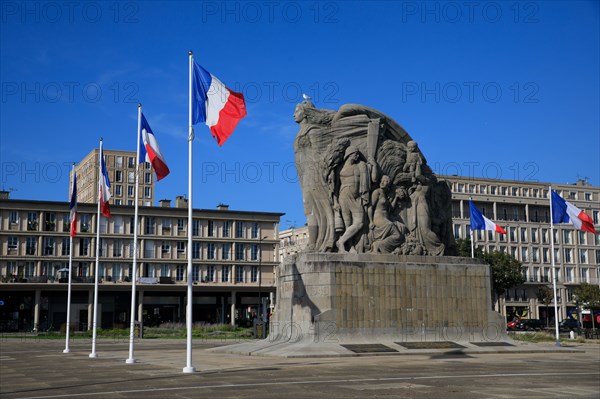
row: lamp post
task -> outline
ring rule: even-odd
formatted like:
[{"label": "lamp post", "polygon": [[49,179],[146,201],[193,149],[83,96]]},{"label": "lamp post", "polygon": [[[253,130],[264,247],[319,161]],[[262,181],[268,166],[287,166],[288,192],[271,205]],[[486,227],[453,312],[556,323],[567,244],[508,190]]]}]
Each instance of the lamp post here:
[{"label": "lamp post", "polygon": [[258,291],[258,301],[257,314],[257,318],[264,321],[264,317],[265,316],[261,317],[262,306],[261,289],[262,275],[261,271],[262,261],[262,240],[268,238],[268,236],[259,236],[259,256],[258,279],[258,284],[259,282]]}]

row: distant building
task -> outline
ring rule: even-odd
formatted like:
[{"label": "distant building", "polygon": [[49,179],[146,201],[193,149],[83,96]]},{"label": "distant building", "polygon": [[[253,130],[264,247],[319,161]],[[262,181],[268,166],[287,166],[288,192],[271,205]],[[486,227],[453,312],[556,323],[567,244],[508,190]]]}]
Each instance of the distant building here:
[{"label": "distant building", "polygon": [[[485,231],[475,231],[475,245],[485,251],[495,250],[509,253],[523,263],[523,271],[526,281],[523,285],[509,289],[499,301],[499,311],[509,319],[516,317],[535,318],[554,320],[554,304],[546,306],[536,299],[539,286],[552,287],[551,261],[549,183],[532,182],[449,176],[437,176],[450,184],[452,193],[453,231],[456,239],[470,238],[469,197],[484,215],[507,230],[507,236]],[[555,264],[557,280],[559,319],[564,319],[571,315],[577,318],[577,310],[573,298],[573,289],[583,282],[600,285],[600,236],[576,230],[570,224],[556,224],[555,229]],[[596,230],[600,232],[600,188],[580,180],[574,184],[552,184],[552,189],[592,217]],[[280,231],[280,254],[282,258],[305,248],[308,243],[306,226]]]},{"label": "distant building", "polygon": [[[99,326],[103,328],[126,327],[130,319],[131,281],[137,279],[138,313],[147,325],[168,321],[184,322],[188,277],[193,280],[193,318],[195,322],[220,323],[246,323],[256,314],[260,296],[265,304],[275,291],[274,268],[279,263],[278,234],[281,213],[235,211],[222,204],[215,210],[193,209],[193,226],[188,226],[187,200],[179,196],[173,208],[168,200],[160,201],[160,207],[139,207],[139,241],[138,272],[135,277],[132,270],[134,206],[111,206],[112,219],[100,218],[99,306]],[[0,331],[59,329],[66,321],[66,310],[69,252],[69,204],[64,202],[12,200],[4,192],[0,197],[0,299],[4,304],[0,308]],[[71,324],[81,330],[89,329],[92,321],[96,241],[96,204],[79,203],[78,232],[73,242],[73,261],[72,270],[73,292]],[[187,275],[188,254],[193,258],[192,276]],[[193,239],[192,249],[187,247],[187,239],[190,229]]]},{"label": "distant building", "polygon": [[[112,196],[109,203],[116,205],[134,205],[135,193],[136,152],[103,149],[107,170],[111,184],[111,192]],[[78,190],[78,201],[85,203],[97,203],[99,179],[99,168],[98,159],[99,149],[94,149],[76,165],[75,170],[77,174]],[[155,175],[149,163],[145,163],[140,167],[139,186],[139,206],[154,206],[154,189]],[[72,180],[72,171],[70,179]]]}]

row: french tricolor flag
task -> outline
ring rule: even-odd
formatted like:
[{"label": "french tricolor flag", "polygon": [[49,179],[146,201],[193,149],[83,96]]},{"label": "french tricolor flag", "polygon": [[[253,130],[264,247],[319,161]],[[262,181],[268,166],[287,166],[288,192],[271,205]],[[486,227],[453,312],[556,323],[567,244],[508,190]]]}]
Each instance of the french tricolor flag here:
[{"label": "french tricolor flag", "polygon": [[70,231],[70,236],[74,238],[76,235],[77,211],[77,187],[76,174],[74,171],[73,176],[73,181],[71,193],[70,206],[69,205],[70,211],[70,224],[71,222]]},{"label": "french tricolor flag", "polygon": [[159,181],[168,175],[170,171],[161,152],[161,151],[155,136],[142,112],[141,116],[140,127],[140,136],[139,163],[148,162],[152,165],[157,177],[156,180]]},{"label": "french tricolor flag", "polygon": [[477,208],[471,200],[469,201],[470,217],[470,226],[471,230],[484,230],[493,231],[497,232],[501,234],[506,234],[506,230],[497,225],[493,222],[484,216]]},{"label": "french tricolor flag", "polygon": [[111,217],[109,205],[109,201],[111,197],[110,188],[110,182],[106,165],[103,154],[102,147],[100,150],[101,174],[100,179],[100,197],[99,199],[101,207],[101,214],[106,217],[110,218]]},{"label": "french tricolor flag", "polygon": [[595,234],[597,233],[594,227],[594,223],[591,217],[581,210],[565,200],[557,193],[553,189],[551,192],[551,203],[552,219],[553,223],[569,223],[575,226],[577,229]]},{"label": "french tricolor flag", "polygon": [[192,88],[192,124],[196,124],[204,121],[210,129],[220,147],[232,133],[241,119],[247,115],[244,97],[242,93],[238,93],[230,90],[218,79],[203,68],[194,61],[193,65]]}]

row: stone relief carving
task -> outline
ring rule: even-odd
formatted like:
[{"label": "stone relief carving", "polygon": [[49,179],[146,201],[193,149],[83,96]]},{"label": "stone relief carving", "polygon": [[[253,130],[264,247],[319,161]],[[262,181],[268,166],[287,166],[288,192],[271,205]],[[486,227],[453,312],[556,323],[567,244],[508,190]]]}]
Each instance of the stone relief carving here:
[{"label": "stone relief carving", "polygon": [[454,254],[455,245],[451,227],[451,192],[445,181],[438,180],[429,167],[417,144],[400,125],[382,113],[369,107],[355,104],[344,105],[337,111],[316,108],[309,100],[296,105],[294,119],[300,126],[294,145],[296,165],[303,196],[303,202],[309,234],[308,250],[323,252],[358,253],[372,252],[436,256]]}]

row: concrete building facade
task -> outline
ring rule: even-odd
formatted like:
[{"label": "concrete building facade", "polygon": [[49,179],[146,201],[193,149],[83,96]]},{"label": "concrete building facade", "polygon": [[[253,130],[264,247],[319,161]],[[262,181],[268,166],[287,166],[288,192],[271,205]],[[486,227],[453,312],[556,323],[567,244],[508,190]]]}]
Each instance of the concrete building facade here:
[{"label": "concrete building facade", "polygon": [[[265,304],[274,291],[274,268],[279,263],[278,236],[280,213],[234,211],[222,204],[216,210],[193,209],[193,225],[188,227],[187,200],[179,196],[174,207],[169,201],[161,201],[160,207],[139,207],[138,274],[132,275],[134,206],[111,205],[112,218],[101,217],[100,224],[99,298],[98,325],[103,328],[123,327],[130,320],[131,280],[137,279],[138,319],[150,325],[168,321],[184,323],[187,283],[190,277],[193,282],[193,317],[196,322],[217,323],[246,323],[257,311],[260,296]],[[59,329],[65,322],[70,243],[69,236],[69,203],[63,202],[11,200],[6,192],[0,199],[0,309],[0,331]],[[72,282],[73,290],[71,325],[81,330],[91,328],[95,269],[97,205],[79,203],[77,235],[73,240]],[[187,256],[193,259],[192,276],[187,275]],[[187,246],[188,232],[193,236],[192,249]]]},{"label": "concrete building facade", "polygon": [[[136,163],[136,152],[103,149],[107,170],[111,184],[111,192],[112,196],[108,203],[116,205],[134,205],[135,197],[135,175],[138,170]],[[78,201],[84,203],[97,203],[99,179],[99,149],[94,149],[77,164],[75,168],[78,182]],[[154,206],[154,191],[155,175],[149,163],[143,163],[139,168],[139,206]],[[73,177],[71,171],[71,183]]]}]

